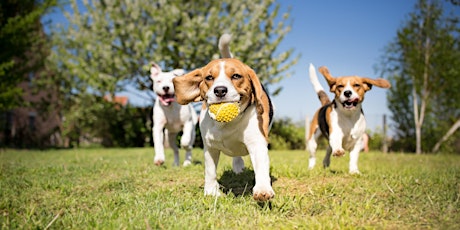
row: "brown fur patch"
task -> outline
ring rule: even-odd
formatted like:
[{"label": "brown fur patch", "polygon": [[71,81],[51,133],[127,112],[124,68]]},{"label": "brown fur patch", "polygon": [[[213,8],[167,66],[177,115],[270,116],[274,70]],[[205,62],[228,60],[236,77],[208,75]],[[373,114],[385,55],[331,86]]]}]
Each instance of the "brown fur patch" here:
[{"label": "brown fur patch", "polygon": [[327,95],[325,91],[319,91],[318,93],[318,97],[320,101],[322,106],[323,106],[330,103],[331,102],[328,95]]},{"label": "brown fur patch", "polygon": [[176,98],[178,103],[183,105],[187,104],[191,102],[195,102],[203,100],[200,93],[200,85],[202,81],[202,76],[201,69],[197,69],[181,76],[173,78],[173,82],[175,90]]}]

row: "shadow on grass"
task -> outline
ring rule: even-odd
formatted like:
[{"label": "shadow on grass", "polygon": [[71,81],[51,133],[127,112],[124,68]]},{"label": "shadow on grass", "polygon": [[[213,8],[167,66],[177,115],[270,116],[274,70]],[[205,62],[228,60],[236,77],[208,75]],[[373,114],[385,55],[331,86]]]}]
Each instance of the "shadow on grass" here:
[{"label": "shadow on grass", "polygon": [[[255,185],[255,175],[254,171],[247,169],[246,167],[242,173],[236,174],[230,169],[223,172],[223,174],[218,181],[221,186],[222,191],[226,194],[232,193],[235,196],[252,196],[252,190]],[[278,179],[271,175],[270,176],[272,184]]]},{"label": "shadow on grass", "polygon": [[202,165],[203,163],[201,161],[197,160],[193,160],[192,163],[194,165]]}]

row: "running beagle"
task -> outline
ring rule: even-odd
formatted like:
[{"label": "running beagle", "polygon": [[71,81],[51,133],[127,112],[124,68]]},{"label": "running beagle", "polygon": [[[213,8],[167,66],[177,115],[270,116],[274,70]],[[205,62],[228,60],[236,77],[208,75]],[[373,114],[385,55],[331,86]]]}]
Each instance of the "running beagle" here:
[{"label": "running beagle", "polygon": [[[223,53],[223,47],[219,44],[223,58],[211,61],[205,66],[173,79],[177,100],[181,104],[187,104],[191,102],[203,101],[202,109],[200,115],[200,129],[204,145],[205,174],[204,195],[220,196],[216,170],[221,152],[233,158],[233,171],[240,174],[244,168],[244,162],[241,157],[249,154],[251,159],[255,175],[255,185],[253,189],[253,198],[258,201],[267,201],[274,196],[269,173],[268,137],[269,129],[273,116],[273,107],[269,97],[254,70],[237,59],[229,58],[231,52]],[[239,115],[230,122],[219,122],[213,119],[208,112],[209,105],[224,102],[237,102],[239,107]]]},{"label": "running beagle", "polygon": [[316,157],[317,139],[322,135],[326,137],[329,143],[323,163],[323,167],[329,167],[330,163],[330,155],[339,157],[344,155],[346,150],[350,152],[349,172],[353,174],[359,174],[358,165],[358,159],[363,140],[362,138],[366,128],[366,123],[362,108],[365,93],[371,89],[373,85],[382,88],[390,88],[390,83],[384,79],[372,79],[358,76],[332,77],[326,67],[320,67],[319,70],[325,78],[330,88],[330,92],[335,94],[335,99],[331,102],[318,80],[314,66],[311,63],[309,69],[310,80],[318,96],[322,106],[315,114],[310,126],[307,148],[310,153],[309,164],[309,169],[312,169],[316,163]]}]

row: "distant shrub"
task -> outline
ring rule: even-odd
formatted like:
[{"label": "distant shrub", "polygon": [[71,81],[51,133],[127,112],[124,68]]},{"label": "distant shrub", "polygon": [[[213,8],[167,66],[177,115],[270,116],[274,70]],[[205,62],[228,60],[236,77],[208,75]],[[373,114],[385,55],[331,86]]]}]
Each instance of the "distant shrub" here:
[{"label": "distant shrub", "polygon": [[289,118],[283,118],[275,120],[270,131],[270,149],[278,150],[285,149],[305,149],[305,129],[301,124],[296,124]]}]

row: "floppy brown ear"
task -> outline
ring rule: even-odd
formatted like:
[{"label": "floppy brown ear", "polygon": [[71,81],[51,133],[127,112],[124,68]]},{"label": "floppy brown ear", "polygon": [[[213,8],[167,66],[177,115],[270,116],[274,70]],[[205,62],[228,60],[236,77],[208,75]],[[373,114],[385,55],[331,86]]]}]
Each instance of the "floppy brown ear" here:
[{"label": "floppy brown ear", "polygon": [[375,79],[366,78],[362,78],[364,83],[368,86],[364,89],[367,91],[371,89],[372,89],[372,85],[374,85],[381,88],[390,88],[391,86],[391,84],[386,80],[381,78]]},{"label": "floppy brown ear", "polygon": [[273,116],[273,110],[270,99],[262,85],[259,79],[254,70],[248,67],[247,67],[253,90],[254,97],[254,101],[256,104],[257,113],[257,117],[259,121],[259,128],[262,133],[268,142],[268,136],[270,123]]},{"label": "floppy brown ear", "polygon": [[201,69],[197,69],[184,75],[173,78],[173,82],[176,96],[176,99],[178,103],[183,105],[187,104],[191,102],[197,102],[202,100],[200,92],[200,83],[203,81]]},{"label": "floppy brown ear", "polygon": [[319,68],[319,72],[323,75],[328,83],[329,87],[330,87],[330,91],[333,92],[335,91],[336,78],[332,77],[332,76],[329,72],[329,71],[326,66],[323,66]]}]

